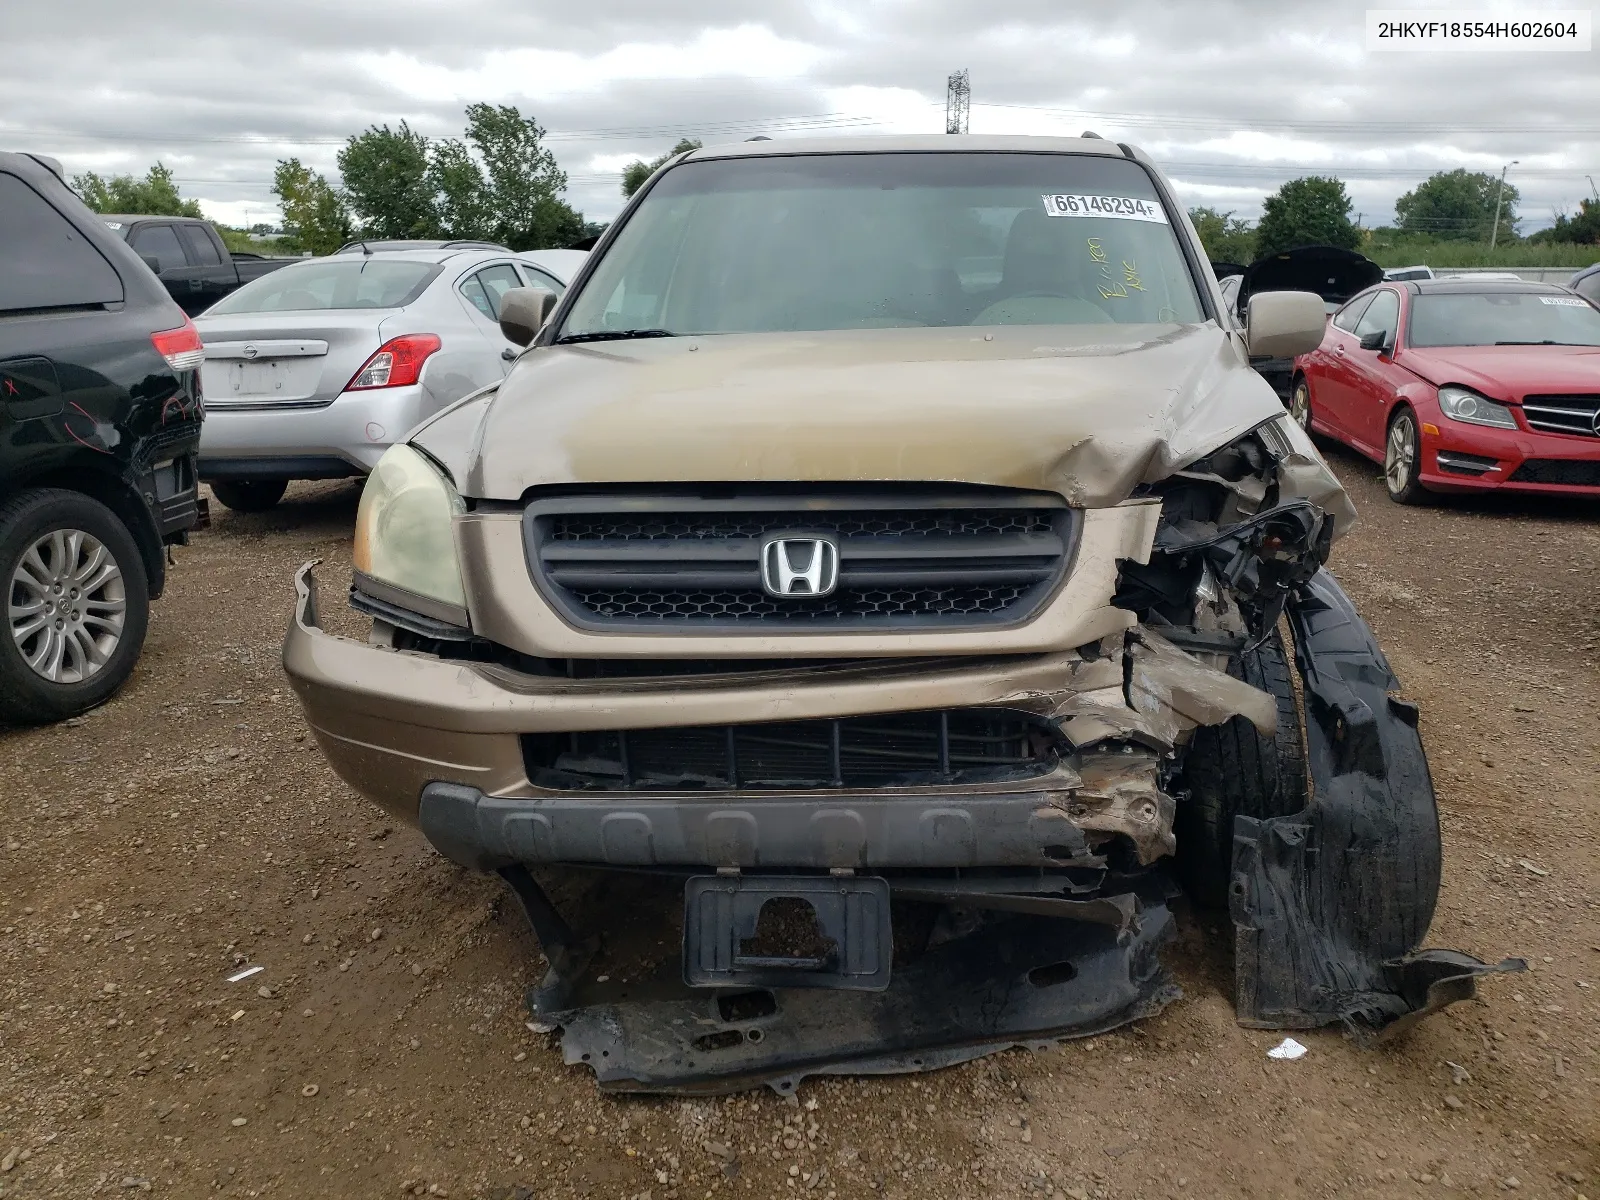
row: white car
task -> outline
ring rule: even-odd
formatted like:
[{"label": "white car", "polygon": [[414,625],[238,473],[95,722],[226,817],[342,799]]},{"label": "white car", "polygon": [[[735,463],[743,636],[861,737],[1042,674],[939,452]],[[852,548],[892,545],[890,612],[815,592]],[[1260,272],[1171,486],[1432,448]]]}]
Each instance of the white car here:
[{"label": "white car", "polygon": [[206,412],[199,458],[200,475],[223,505],[242,511],[261,511],[278,503],[289,481],[363,475],[414,426],[451,402],[502,379],[522,348],[506,339],[498,326],[500,297],[510,288],[543,287],[561,296],[588,256],[580,250],[523,251],[443,248],[342,254],[299,262],[242,286],[194,320],[205,346],[202,387]]},{"label": "white car", "polygon": [[1399,267],[1384,269],[1384,279],[1390,281],[1404,281],[1426,279],[1432,279],[1436,277],[1435,273],[1431,267],[1426,265],[1417,265],[1413,266]]}]

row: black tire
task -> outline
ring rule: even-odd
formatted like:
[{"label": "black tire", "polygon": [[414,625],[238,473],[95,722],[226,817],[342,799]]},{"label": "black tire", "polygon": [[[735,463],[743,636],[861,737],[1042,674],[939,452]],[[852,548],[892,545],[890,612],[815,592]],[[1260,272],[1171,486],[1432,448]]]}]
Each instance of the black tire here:
[{"label": "black tire", "polygon": [[[1404,505],[1420,505],[1430,503],[1433,495],[1420,482],[1421,462],[1420,432],[1415,414],[1408,406],[1400,405],[1395,411],[1386,430],[1384,468],[1384,481],[1387,494],[1392,501]],[[1399,441],[1404,441],[1410,448],[1409,460],[1399,449]]]},{"label": "black tire", "polygon": [[1178,870],[1193,901],[1205,907],[1226,908],[1231,869],[1234,816],[1241,815],[1262,818],[1293,814],[1305,808],[1307,799],[1307,769],[1298,704],[1290,677],[1291,666],[1277,631],[1257,649],[1229,661],[1228,673],[1274,695],[1278,705],[1278,729],[1274,737],[1263,737],[1249,721],[1239,716],[1220,726],[1205,726],[1195,730],[1186,759],[1184,775],[1189,797],[1179,805],[1175,824]]},{"label": "black tire", "polygon": [[[21,494],[0,507],[0,580],[8,599],[8,616],[0,635],[0,721],[19,723],[46,722],[76,715],[108,700],[129,677],[141,651],[148,625],[149,589],[145,563],[132,534],[119,517],[101,503],[81,493],[58,489],[41,489]],[[107,613],[109,604],[121,603],[121,627],[103,662],[91,668],[58,671],[67,681],[55,682],[30,665],[26,654],[39,652],[45,632],[28,632],[35,626],[11,615],[17,606],[26,605],[41,595],[19,580],[26,555],[55,530],[82,531],[98,541],[120,575],[114,600],[106,589],[93,589],[81,597],[63,592],[69,605],[60,618],[77,623],[78,613]],[[106,624],[91,617],[85,627],[106,638]],[[65,669],[84,642],[62,660]],[[81,600],[81,607],[72,607],[74,599]],[[29,568],[29,579],[39,573]]]},{"label": "black tire", "polygon": [[210,484],[213,493],[221,503],[231,510],[248,513],[268,511],[282,499],[287,487],[288,480],[245,480],[241,481],[218,481]]}]

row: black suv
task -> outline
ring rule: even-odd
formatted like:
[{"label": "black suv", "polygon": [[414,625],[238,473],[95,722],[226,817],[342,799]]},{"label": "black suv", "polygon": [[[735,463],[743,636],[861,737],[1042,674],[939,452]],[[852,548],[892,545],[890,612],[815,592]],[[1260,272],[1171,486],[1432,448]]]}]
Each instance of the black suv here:
[{"label": "black suv", "polygon": [[71,715],[104,701],[129,677],[144,641],[150,601],[164,589],[166,545],[183,542],[201,517],[195,464],[203,416],[199,374],[203,351],[198,332],[139,257],[65,186],[57,163],[34,155],[0,153],[0,557],[0,580],[8,599],[5,627],[0,634],[0,721],[43,721]]}]

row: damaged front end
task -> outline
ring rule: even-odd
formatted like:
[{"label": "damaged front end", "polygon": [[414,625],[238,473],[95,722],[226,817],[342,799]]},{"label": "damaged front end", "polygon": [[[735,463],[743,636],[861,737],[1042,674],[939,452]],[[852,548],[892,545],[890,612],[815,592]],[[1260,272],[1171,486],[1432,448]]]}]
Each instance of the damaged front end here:
[{"label": "damaged front end", "polygon": [[[1441,850],[1437,805],[1413,704],[1398,698],[1400,685],[1370,630],[1325,564],[1337,524],[1349,517],[1335,505],[1325,468],[1293,424],[1278,418],[1162,484],[1163,519],[1149,563],[1127,565],[1120,599],[1191,650],[1227,652],[1230,671],[1280,644],[1280,622],[1286,617],[1304,701],[1288,693],[1284,675],[1262,679],[1302,730],[1213,763],[1208,729],[1185,750],[1190,810],[1213,818],[1186,822],[1199,844],[1179,846],[1177,860],[1196,898],[1217,900],[1222,881],[1235,927],[1236,1012],[1242,1024],[1266,1028],[1309,1028],[1339,1022],[1359,1038],[1394,1033],[1447,1003],[1472,996],[1478,975],[1523,968],[1519,959],[1490,965],[1458,952],[1420,950],[1438,899]],[[1222,853],[1207,860],[1207,840],[1222,835]],[[1237,774],[1220,778],[1217,764]]]},{"label": "damaged front end", "polygon": [[[941,716],[938,779],[904,776],[869,805],[798,806],[792,820],[837,830],[839,855],[780,865],[829,873],[770,874],[760,853],[724,855],[741,864],[685,881],[681,972],[608,984],[590,969],[596,944],[573,935],[522,863],[501,864],[547,950],[552,972],[529,996],[537,1022],[562,1029],[566,1061],[589,1065],[607,1090],[712,1093],[764,1084],[786,1093],[807,1075],[928,1070],[1003,1049],[1089,1035],[1156,1012],[1180,994],[1157,953],[1174,929],[1168,902],[1184,887],[1197,902],[1228,905],[1235,925],[1236,1008],[1244,1025],[1299,1029],[1339,1023],[1361,1038],[1394,1033],[1442,1005],[1473,995],[1477,976],[1522,967],[1514,959],[1492,966],[1462,953],[1420,950],[1438,896],[1440,844],[1435,800],[1416,720],[1371,633],[1324,564],[1336,530],[1351,518],[1346,499],[1297,429],[1278,419],[1142,491],[1161,506],[1148,555],[1123,560],[1115,603],[1138,617],[1131,629],[1053,659],[995,666],[986,711],[1030,720],[1049,772],[1025,781],[1032,802],[1019,807],[1020,769],[968,772],[965,796],[915,796],[917,785],[952,781],[949,714]],[[422,815],[436,846],[462,839],[439,814],[503,826],[493,802],[436,785]],[[770,903],[795,902],[807,910],[805,945],[759,946]],[[629,771],[623,763],[561,758],[559,770]],[[746,832],[761,841],[782,805],[775,801]],[[712,814],[733,838],[749,812]],[[1301,686],[1292,684],[1282,630],[1287,629]],[[737,782],[708,769],[695,783],[715,787]],[[683,843],[716,841],[682,824]],[[831,721],[838,770],[842,721]]]}]

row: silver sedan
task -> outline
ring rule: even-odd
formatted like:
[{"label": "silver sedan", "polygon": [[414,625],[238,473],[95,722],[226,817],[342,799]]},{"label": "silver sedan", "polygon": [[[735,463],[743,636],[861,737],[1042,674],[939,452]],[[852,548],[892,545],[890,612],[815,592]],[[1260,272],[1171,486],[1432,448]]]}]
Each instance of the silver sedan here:
[{"label": "silver sedan", "polygon": [[277,503],[290,480],[365,475],[388,447],[424,418],[469,393],[499,381],[522,348],[505,339],[498,326],[500,297],[510,288],[541,286],[561,295],[588,255],[581,251],[555,250],[523,252],[440,248],[308,259],[246,284],[195,319],[206,350],[201,380],[206,414],[200,451],[199,473],[223,504],[242,511],[261,511]]}]

